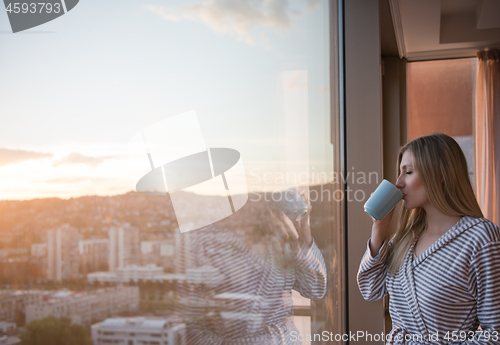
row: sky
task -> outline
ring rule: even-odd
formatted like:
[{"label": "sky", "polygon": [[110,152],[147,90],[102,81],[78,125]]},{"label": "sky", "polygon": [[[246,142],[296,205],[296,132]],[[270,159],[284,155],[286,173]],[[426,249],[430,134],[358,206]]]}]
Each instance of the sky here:
[{"label": "sky", "polygon": [[239,151],[247,178],[237,191],[282,188],[283,181],[264,182],[259,176],[291,172],[332,171],[333,148],[330,142],[329,20],[327,0],[234,0],[161,1],[153,0],[81,0],[73,10],[52,21],[31,29],[13,34],[5,10],[0,11],[0,199],[67,198],[88,195],[114,195],[134,190],[137,179],[130,156],[129,142],[143,130],[173,116],[195,111],[206,147],[228,147]]}]

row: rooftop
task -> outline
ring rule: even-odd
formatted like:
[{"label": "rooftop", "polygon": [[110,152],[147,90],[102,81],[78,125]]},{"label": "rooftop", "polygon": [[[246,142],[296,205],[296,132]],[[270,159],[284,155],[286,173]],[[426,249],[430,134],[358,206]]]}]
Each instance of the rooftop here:
[{"label": "rooftop", "polygon": [[127,327],[127,329],[133,328],[138,329],[147,329],[149,330],[154,329],[159,330],[170,327],[171,321],[167,319],[159,318],[134,317],[128,318],[115,317],[113,318],[109,318],[103,321],[100,325],[103,327],[122,328]]}]

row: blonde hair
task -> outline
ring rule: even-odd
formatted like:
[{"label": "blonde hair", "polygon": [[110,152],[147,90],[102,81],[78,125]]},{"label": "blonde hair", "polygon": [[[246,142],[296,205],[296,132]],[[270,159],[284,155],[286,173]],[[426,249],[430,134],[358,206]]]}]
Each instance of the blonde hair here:
[{"label": "blonde hair", "polygon": [[[397,165],[398,177],[400,173],[400,166],[403,155],[406,151],[410,151],[414,158],[413,164],[425,187],[429,201],[438,211],[448,216],[470,216],[482,219],[483,215],[477,201],[469,178],[467,164],[465,156],[457,142],[451,137],[442,133],[436,133],[414,139],[400,149]],[[401,266],[407,253],[416,237],[427,225],[426,213],[422,207],[409,210],[402,208],[397,232],[390,238],[393,242],[389,259],[389,272],[394,275]]]}]

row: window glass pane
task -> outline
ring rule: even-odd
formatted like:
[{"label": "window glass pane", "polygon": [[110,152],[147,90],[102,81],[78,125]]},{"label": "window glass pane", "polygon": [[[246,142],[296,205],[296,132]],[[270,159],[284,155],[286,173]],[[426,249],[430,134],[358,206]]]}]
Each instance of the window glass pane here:
[{"label": "window glass pane", "polygon": [[336,1],[231,2],[217,1],[165,1],[113,0],[98,5],[82,2],[72,8],[66,0],[64,15],[37,27],[12,34],[8,17],[0,17],[0,40],[4,53],[0,58],[0,101],[2,105],[0,140],[0,319],[22,326],[52,316],[56,318],[67,317],[83,327],[96,344],[218,344],[235,342],[249,344],[289,344],[322,332],[344,333],[342,204],[340,165]]}]

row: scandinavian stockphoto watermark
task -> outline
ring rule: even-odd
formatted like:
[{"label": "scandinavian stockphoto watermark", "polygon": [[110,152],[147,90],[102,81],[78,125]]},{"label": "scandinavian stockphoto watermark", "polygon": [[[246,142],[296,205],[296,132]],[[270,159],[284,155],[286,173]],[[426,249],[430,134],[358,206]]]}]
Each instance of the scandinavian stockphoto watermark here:
[{"label": "scandinavian stockphoto watermark", "polygon": [[4,0],[5,7],[10,23],[13,34],[14,33],[22,31],[44,24],[57,18],[65,14],[74,8],[78,4],[79,0]]},{"label": "scandinavian stockphoto watermark", "polygon": [[[354,202],[365,202],[370,193],[365,192],[367,185],[378,185],[380,181],[378,172],[371,172],[355,171],[355,167],[351,167],[351,171],[344,172],[332,172],[328,173],[324,172],[307,171],[297,172],[282,172],[278,171],[272,172],[268,171],[264,172],[259,168],[255,168],[250,171],[250,201],[257,201],[263,200],[268,201],[280,201],[281,193],[276,190],[276,186],[291,185],[298,189],[304,186],[318,186],[318,188],[309,188],[309,200],[312,202],[338,202],[343,201]],[[346,188],[339,188],[345,184]],[[338,185],[338,188],[331,188]]]}]

